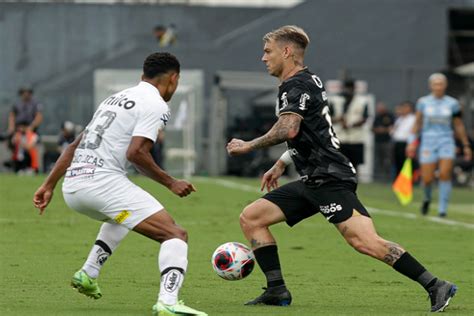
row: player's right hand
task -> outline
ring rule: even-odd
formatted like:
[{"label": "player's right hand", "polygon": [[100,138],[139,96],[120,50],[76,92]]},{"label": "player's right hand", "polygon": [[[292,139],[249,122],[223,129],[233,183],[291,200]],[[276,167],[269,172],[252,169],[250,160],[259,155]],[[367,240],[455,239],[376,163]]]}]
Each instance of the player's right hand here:
[{"label": "player's right hand", "polygon": [[33,199],[33,203],[35,207],[39,209],[40,213],[38,214],[42,215],[45,209],[51,200],[53,196],[54,189],[42,185],[35,193]]},{"label": "player's right hand", "polygon": [[266,188],[268,193],[269,192],[274,189],[278,188],[278,180],[281,176],[283,173],[285,169],[281,168],[276,165],[273,166],[273,167],[264,174],[261,183],[261,191],[262,191]]},{"label": "player's right hand", "polygon": [[192,184],[185,180],[176,180],[170,185],[169,189],[175,194],[181,197],[184,197],[188,195],[192,192],[196,192],[196,189]]}]

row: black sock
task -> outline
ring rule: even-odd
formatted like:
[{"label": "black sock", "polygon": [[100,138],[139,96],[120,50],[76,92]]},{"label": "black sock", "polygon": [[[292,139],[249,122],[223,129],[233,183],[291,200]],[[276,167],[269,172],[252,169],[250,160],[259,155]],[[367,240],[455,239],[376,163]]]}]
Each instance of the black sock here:
[{"label": "black sock", "polygon": [[407,252],[406,252],[393,264],[393,268],[400,273],[417,282],[424,287],[426,291],[436,283],[437,279],[428,271],[414,258]]},{"label": "black sock", "polygon": [[276,245],[270,245],[268,246],[261,247],[253,251],[256,258],[257,262],[264,273],[266,277],[267,281],[267,287],[274,287],[284,285],[284,281],[282,276],[280,264]]}]

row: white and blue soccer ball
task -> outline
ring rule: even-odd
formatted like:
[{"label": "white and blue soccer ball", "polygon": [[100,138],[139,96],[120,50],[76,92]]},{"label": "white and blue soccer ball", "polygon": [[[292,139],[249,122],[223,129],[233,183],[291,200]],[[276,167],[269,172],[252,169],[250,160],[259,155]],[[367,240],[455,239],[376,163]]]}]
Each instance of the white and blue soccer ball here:
[{"label": "white and blue soccer ball", "polygon": [[251,273],[255,265],[255,258],[251,249],[245,245],[237,242],[229,242],[219,246],[213,253],[211,262],[214,270],[217,274],[217,275],[226,280],[239,280],[244,278]]}]

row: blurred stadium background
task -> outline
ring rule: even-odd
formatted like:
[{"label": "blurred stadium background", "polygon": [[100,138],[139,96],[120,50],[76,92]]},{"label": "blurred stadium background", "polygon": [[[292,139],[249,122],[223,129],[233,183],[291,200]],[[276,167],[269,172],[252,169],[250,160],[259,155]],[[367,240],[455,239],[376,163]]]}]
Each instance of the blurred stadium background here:
[{"label": "blurred stadium background", "polygon": [[[350,77],[359,81],[362,92],[371,95],[370,118],[374,116],[374,104],[382,100],[392,109],[403,100],[414,100],[427,93],[427,76],[436,71],[443,71],[450,79],[449,93],[460,99],[464,107],[464,119],[472,138],[473,134],[474,92],[474,0],[400,0],[394,1],[359,0],[351,1],[327,0],[308,1],[290,0],[231,1],[193,0],[150,0],[142,1],[84,0],[80,1],[1,1],[0,6],[0,119],[2,131],[6,130],[7,118],[20,86],[34,88],[34,96],[43,106],[44,121],[38,130],[42,136],[43,152],[54,145],[62,122],[70,121],[82,127],[87,123],[99,101],[107,94],[137,82],[143,58],[151,52],[165,50],[174,53],[182,63],[184,80],[178,96],[172,102],[173,120],[166,138],[164,155],[168,156],[169,170],[187,174],[256,176],[282,151],[278,148],[241,158],[228,158],[223,148],[231,136],[251,137],[263,132],[273,121],[276,80],[268,76],[260,60],[262,52],[262,34],[284,24],[297,24],[304,28],[312,39],[305,63],[325,81],[336,83],[327,85],[329,92],[338,92],[338,81]],[[366,162],[360,169],[361,179],[369,182],[373,177],[373,143],[369,120],[366,126]],[[0,159],[5,160],[10,154],[3,148]]]}]

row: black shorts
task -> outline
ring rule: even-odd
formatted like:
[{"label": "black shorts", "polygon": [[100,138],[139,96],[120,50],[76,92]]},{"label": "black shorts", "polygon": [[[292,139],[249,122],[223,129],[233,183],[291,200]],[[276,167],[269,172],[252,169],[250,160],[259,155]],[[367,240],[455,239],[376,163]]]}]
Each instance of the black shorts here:
[{"label": "black shorts", "polygon": [[322,213],[329,222],[335,224],[340,223],[348,219],[355,214],[359,214],[365,216],[370,217],[369,213],[358,199],[355,192],[357,185],[349,182],[327,183],[317,187],[308,185],[301,181],[295,181],[282,186],[264,195],[263,198],[279,206],[285,215],[287,224],[293,226],[302,220],[311,216],[317,213]]}]

